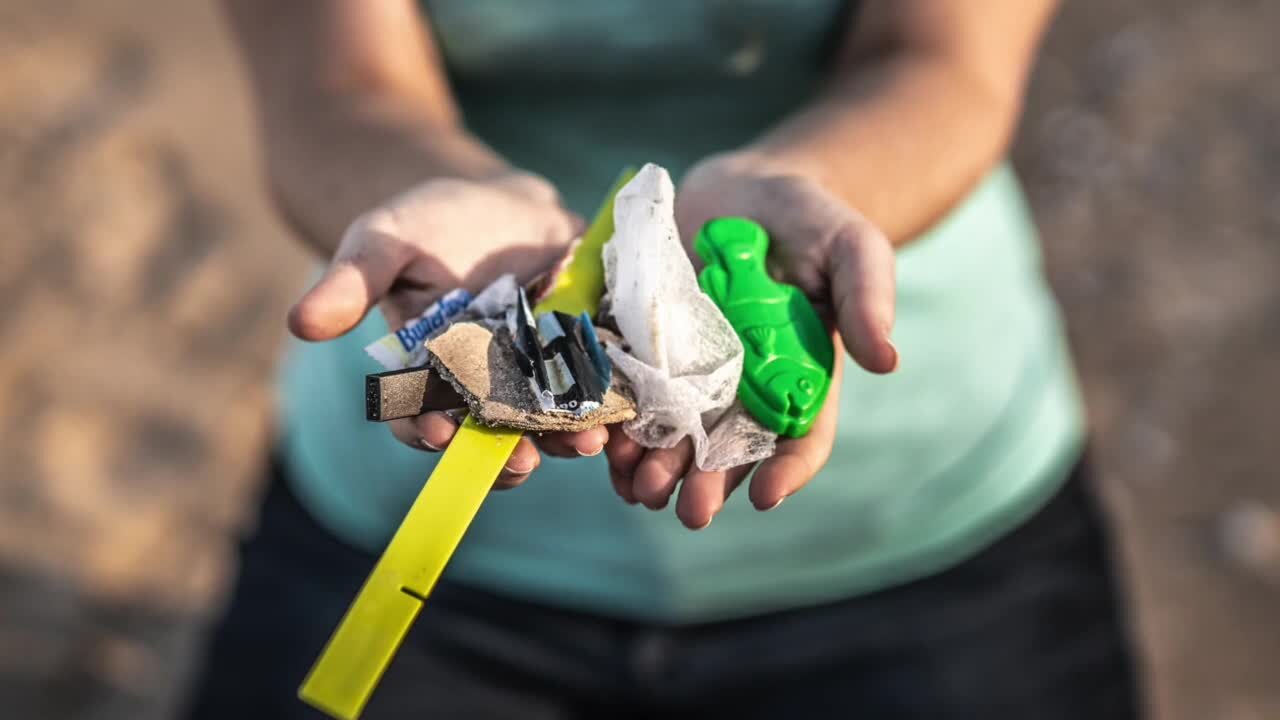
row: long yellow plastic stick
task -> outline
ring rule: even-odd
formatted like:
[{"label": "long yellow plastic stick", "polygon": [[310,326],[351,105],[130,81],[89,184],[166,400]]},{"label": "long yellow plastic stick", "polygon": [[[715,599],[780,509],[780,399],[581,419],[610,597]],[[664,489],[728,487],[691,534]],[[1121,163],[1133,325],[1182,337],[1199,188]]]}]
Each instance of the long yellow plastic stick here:
[{"label": "long yellow plastic stick", "polygon": [[[521,431],[485,427],[468,415],[299,690],[300,699],[337,719],[356,720],[521,436]],[[613,197],[635,174],[630,168],[620,175],[549,296],[535,309],[539,312],[554,309],[572,313],[596,313],[603,285],[602,249],[613,233]]]}]

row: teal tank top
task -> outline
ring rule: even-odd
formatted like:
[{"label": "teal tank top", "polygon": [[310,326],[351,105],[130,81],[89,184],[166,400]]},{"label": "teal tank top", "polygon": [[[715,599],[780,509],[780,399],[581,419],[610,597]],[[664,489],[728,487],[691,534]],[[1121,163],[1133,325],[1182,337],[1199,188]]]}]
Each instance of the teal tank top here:
[{"label": "teal tank top", "polygon": [[[547,459],[524,487],[489,497],[444,575],[449,580],[529,600],[614,616],[677,624],[725,619],[839,600],[938,572],[974,553],[1028,517],[1057,489],[1082,449],[1083,415],[1057,309],[1042,274],[1036,234],[1012,170],[1000,166],[944,219],[899,253],[896,341],[901,368],[890,376],[871,376],[847,360],[838,433],[831,459],[812,483],[773,511],[756,512],[741,489],[707,530],[691,532],[672,513],[627,506],[612,491],[603,457],[569,460]],[[667,167],[675,178],[702,156],[747,142],[814,95],[839,2],[831,0],[749,0],[685,3],[632,0],[572,4],[553,0],[434,0],[425,4],[469,127],[514,163],[552,179],[572,209],[589,216],[621,166],[652,161]],[[388,330],[376,312],[346,337],[330,343],[292,345],[280,376],[280,450],[299,498],[322,523],[348,542],[376,553],[391,535],[439,458],[401,446],[383,427],[363,420],[362,375],[379,370],[361,349]]]}]

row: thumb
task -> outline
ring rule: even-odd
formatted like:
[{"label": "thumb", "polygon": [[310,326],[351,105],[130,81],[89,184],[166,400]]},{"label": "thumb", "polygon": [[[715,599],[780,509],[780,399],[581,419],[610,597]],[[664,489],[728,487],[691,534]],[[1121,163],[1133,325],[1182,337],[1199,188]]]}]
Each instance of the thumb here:
[{"label": "thumb", "polygon": [[389,218],[367,215],[358,220],[348,229],[328,269],[312,288],[294,305],[289,314],[288,323],[290,331],[300,339],[311,341],[329,340],[341,336],[359,324],[368,312],[390,289],[400,273],[412,258],[412,247],[399,238],[388,225]]},{"label": "thumb", "polygon": [[876,373],[887,373],[896,369],[899,360],[897,351],[889,338],[894,321],[895,299],[895,259],[892,246],[877,227],[859,216],[838,233],[829,254],[829,277],[837,328],[850,354],[866,370]]}]

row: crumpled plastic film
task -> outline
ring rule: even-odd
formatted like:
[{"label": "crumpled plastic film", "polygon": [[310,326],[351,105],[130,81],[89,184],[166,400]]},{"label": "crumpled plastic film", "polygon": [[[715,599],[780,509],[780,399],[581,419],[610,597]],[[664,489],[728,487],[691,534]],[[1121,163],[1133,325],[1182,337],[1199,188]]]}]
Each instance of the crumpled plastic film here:
[{"label": "crumpled plastic film", "polygon": [[504,324],[507,309],[515,303],[518,296],[519,284],[513,274],[508,273],[501,276],[476,295],[459,319],[476,321],[491,328]]},{"label": "crumpled plastic film", "polygon": [[691,263],[681,244],[674,218],[674,187],[666,170],[649,163],[619,193],[615,201],[615,234],[604,250],[605,280],[610,300],[610,311],[629,346],[630,353],[611,345],[606,349],[617,370],[629,378],[637,403],[637,417],[623,426],[629,436],[644,447],[671,448],[687,435],[694,442],[696,466],[704,470],[718,470],[760,460],[773,454],[776,435],[758,424],[735,401],[744,352],[741,342],[719,309],[700,289]]},{"label": "crumpled plastic film", "polygon": [[365,348],[366,353],[389,371],[399,370],[422,365],[426,360],[425,341],[441,332],[460,316],[472,301],[472,297],[465,289],[459,288],[451,291],[429,306],[416,318],[412,319],[403,327],[382,337]]},{"label": "crumpled plastic film", "polygon": [[705,470],[718,470],[758,461],[773,456],[776,450],[777,434],[757,421],[740,402],[735,400],[721,416],[708,426],[708,464],[698,466]]},{"label": "crumpled plastic film", "polygon": [[501,324],[507,307],[515,302],[519,286],[514,275],[504,274],[474,297],[464,289],[458,288],[447,293],[403,327],[382,337],[365,348],[366,353],[389,371],[421,366],[427,362],[426,342],[442,333],[456,321],[473,320],[483,323],[491,329]]}]

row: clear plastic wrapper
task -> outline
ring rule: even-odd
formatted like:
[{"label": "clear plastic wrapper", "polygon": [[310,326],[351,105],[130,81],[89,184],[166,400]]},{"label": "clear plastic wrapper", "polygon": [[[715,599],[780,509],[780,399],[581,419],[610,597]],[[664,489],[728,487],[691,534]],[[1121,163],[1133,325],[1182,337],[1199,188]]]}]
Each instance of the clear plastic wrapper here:
[{"label": "clear plastic wrapper", "polygon": [[386,370],[390,371],[422,366],[427,362],[426,342],[440,334],[456,321],[473,320],[493,327],[500,321],[509,306],[515,302],[519,286],[514,275],[507,274],[500,277],[474,297],[466,289],[458,288],[445,294],[441,299],[427,307],[419,316],[401,328],[386,335],[365,347],[365,351]]},{"label": "clear plastic wrapper", "polygon": [[473,301],[471,294],[464,289],[459,288],[451,291],[429,306],[416,318],[400,328],[365,347],[365,351],[387,370],[399,370],[424,364],[426,359],[425,341],[447,328]]},{"label": "clear plastic wrapper", "polygon": [[773,454],[775,435],[755,422],[735,401],[745,351],[735,332],[713,301],[700,290],[691,262],[680,242],[674,218],[674,188],[666,170],[649,163],[619,193],[615,201],[615,234],[604,250],[605,277],[611,315],[628,344],[629,352],[609,344],[607,351],[616,369],[628,378],[635,396],[638,416],[623,426],[628,435],[645,447],[671,447],[687,436],[693,440],[696,466],[705,470],[723,469],[758,460]]}]

